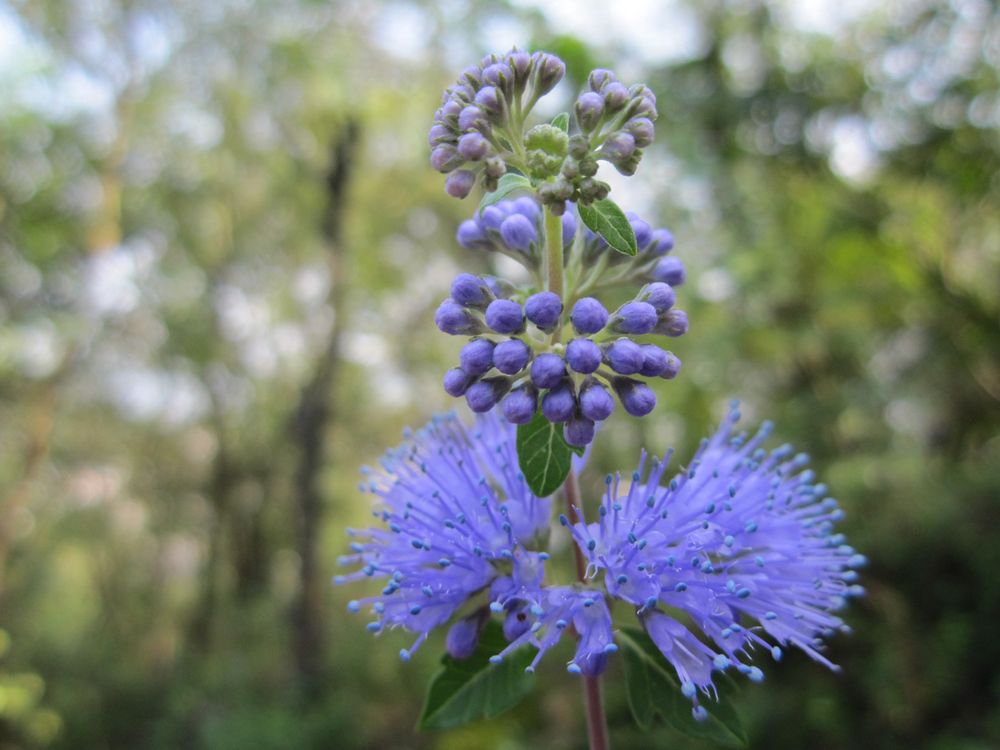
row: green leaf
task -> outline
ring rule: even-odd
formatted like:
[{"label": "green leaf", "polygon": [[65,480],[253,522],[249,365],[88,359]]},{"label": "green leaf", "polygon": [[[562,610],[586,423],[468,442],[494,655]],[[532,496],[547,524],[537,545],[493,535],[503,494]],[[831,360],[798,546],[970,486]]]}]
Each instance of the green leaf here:
[{"label": "green leaf", "polygon": [[500,624],[491,620],[486,624],[475,652],[468,659],[458,660],[446,655],[442,659],[443,668],[431,681],[422,714],[418,723],[418,730],[453,728],[474,720],[495,717],[515,706],[530,692],[534,685],[534,675],[524,671],[534,657],[529,648],[521,648],[497,664],[490,663],[489,658],[503,650],[507,645]]},{"label": "green leaf", "polygon": [[558,114],[552,119],[551,124],[559,128],[564,132],[568,132],[569,120],[569,115],[566,111]]},{"label": "green leaf", "polygon": [[610,199],[605,198],[594,202],[588,206],[578,204],[578,211],[585,225],[593,231],[601,235],[614,250],[626,255],[635,256],[638,250],[634,231],[623,211]]},{"label": "green leaf", "polygon": [[701,704],[710,712],[706,721],[696,721],[691,714],[692,703],[682,695],[674,670],[643,629],[627,627],[621,629],[619,640],[623,650],[627,700],[637,724],[641,729],[649,729],[656,712],[673,728],[685,734],[733,747],[746,747],[748,741],[741,721],[721,688],[719,702],[706,701]]},{"label": "green leaf", "polygon": [[532,492],[540,497],[548,497],[564,482],[570,471],[573,449],[564,441],[562,425],[553,424],[538,411],[530,423],[518,425],[516,444],[520,468]]},{"label": "green leaf", "polygon": [[508,172],[499,178],[497,190],[487,193],[483,198],[478,207],[477,212],[481,212],[487,207],[499,202],[515,191],[524,190],[532,190],[531,184],[527,177],[522,175]]}]

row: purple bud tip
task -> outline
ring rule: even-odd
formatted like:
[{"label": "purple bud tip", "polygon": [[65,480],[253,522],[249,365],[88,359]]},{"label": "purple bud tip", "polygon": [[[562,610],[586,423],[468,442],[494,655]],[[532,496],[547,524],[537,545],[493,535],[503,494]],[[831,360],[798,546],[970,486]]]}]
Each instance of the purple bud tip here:
[{"label": "purple bud tip", "polygon": [[562,216],[563,245],[568,247],[572,243],[575,236],[577,224],[575,215],[572,211],[567,209]]},{"label": "purple bud tip", "polygon": [[630,339],[620,338],[611,344],[605,351],[605,360],[614,371],[623,375],[629,375],[639,373],[645,360],[641,347]]},{"label": "purple bud tip", "polygon": [[615,111],[619,110],[627,104],[631,98],[628,90],[622,83],[615,81],[610,81],[604,88],[603,93],[605,103],[609,111]]},{"label": "purple bud tip", "polygon": [[618,131],[609,136],[602,146],[600,152],[601,156],[610,161],[615,162],[623,161],[629,158],[634,152],[636,147],[634,138],[629,134],[622,131]]},{"label": "purple bud tip", "polygon": [[640,417],[647,415],[656,407],[656,397],[653,391],[646,385],[638,381],[626,378],[615,378],[614,387],[623,406],[630,415]]},{"label": "purple bud tip", "polygon": [[686,271],[683,263],[680,259],[673,257],[668,257],[660,259],[652,272],[652,276],[654,280],[665,282],[673,287],[682,285],[686,279]]},{"label": "purple bud tip", "polygon": [[508,64],[500,62],[489,65],[483,71],[482,77],[484,81],[494,86],[502,87],[513,80],[513,72]]},{"label": "purple bud tip", "polygon": [[552,90],[565,75],[566,69],[564,62],[556,56],[542,52],[538,52],[533,55],[537,74],[536,87],[536,93],[541,96]]},{"label": "purple bud tip", "polygon": [[450,172],[457,168],[464,160],[458,153],[456,147],[447,143],[442,143],[434,148],[431,154],[430,160],[433,168],[438,171],[444,173]]},{"label": "purple bud tip", "polygon": [[482,332],[482,327],[478,320],[467,310],[452,299],[447,299],[440,305],[435,314],[435,322],[439,329],[451,335],[472,335]]},{"label": "purple bud tip", "polygon": [[655,256],[665,255],[673,249],[675,242],[672,234],[667,228],[661,228],[653,231],[651,245],[648,251]]},{"label": "purple bud tip", "polygon": [[533,222],[537,222],[541,217],[541,211],[538,204],[533,198],[526,196],[522,196],[511,202],[506,202],[510,208],[512,213],[518,213],[524,216]]},{"label": "purple bud tip", "polygon": [[463,199],[468,196],[474,186],[476,177],[474,173],[468,170],[458,170],[449,175],[446,180],[445,187],[447,194],[458,199]]},{"label": "purple bud tip", "polygon": [[460,112],[458,119],[459,128],[464,131],[477,129],[486,123],[485,115],[481,109],[474,105],[469,105]]},{"label": "purple bud tip", "polygon": [[[641,251],[648,246],[652,239],[652,227],[646,222],[634,215],[629,217],[630,224],[634,232],[638,249]],[[461,139],[458,146],[461,152]]]},{"label": "purple bud tip", "polygon": [[468,273],[462,273],[455,278],[451,285],[451,298],[463,306],[485,306],[489,299],[486,286],[480,278]]},{"label": "purple bud tip", "polygon": [[604,111],[604,99],[600,94],[593,92],[583,92],[576,101],[574,109],[577,121],[584,132],[590,132],[596,127]]},{"label": "purple bud tip", "polygon": [[595,421],[602,421],[608,418],[614,410],[614,399],[607,389],[598,382],[592,380],[582,387],[579,400],[581,414],[588,419]]},{"label": "purple bud tip", "polygon": [[543,415],[551,422],[565,422],[571,419],[576,409],[576,400],[570,380],[564,380],[561,384],[551,390],[543,397],[541,406]]},{"label": "purple bud tip", "polygon": [[506,217],[506,215],[501,209],[496,206],[489,206],[482,211],[479,221],[483,229],[495,231],[499,232],[501,224]]},{"label": "purple bud tip", "polygon": [[576,301],[571,314],[571,320],[574,327],[580,334],[595,334],[604,328],[608,321],[608,312],[598,300],[592,297],[586,297]]},{"label": "purple bud tip", "polygon": [[455,135],[451,128],[441,123],[435,123],[428,132],[428,140],[429,144],[432,148],[443,143],[453,142]]},{"label": "purple bud tip", "polygon": [[574,446],[582,447],[587,445],[593,441],[595,434],[595,425],[594,421],[584,418],[574,418],[567,422],[564,428],[564,437],[567,443]]},{"label": "purple bud tip", "polygon": [[660,377],[667,369],[669,364],[668,353],[655,345],[648,344],[641,347],[644,358],[642,366],[638,373],[646,377]]},{"label": "purple bud tip", "polygon": [[472,219],[464,221],[460,224],[456,234],[456,239],[459,245],[467,249],[486,248],[490,246],[489,240],[477,222]]},{"label": "purple bud tip", "polygon": [[606,85],[611,82],[617,81],[615,74],[611,71],[607,69],[596,69],[591,71],[588,77],[588,83],[593,92],[601,92]]},{"label": "purple bud tip", "polygon": [[502,110],[501,95],[495,87],[491,86],[486,86],[479,90],[475,97],[475,103],[480,109],[489,114],[496,115],[500,114]]},{"label": "purple bud tip", "polygon": [[552,292],[546,291],[531,295],[525,302],[525,311],[528,319],[537,326],[544,331],[553,331],[559,322],[563,307],[562,301],[558,295]]},{"label": "purple bud tip", "polygon": [[489,152],[489,143],[479,132],[471,132],[463,135],[459,138],[457,150],[460,155],[465,159],[469,161],[477,161],[483,158]]},{"label": "purple bud tip", "polygon": [[517,388],[509,393],[502,403],[503,413],[508,422],[515,424],[524,424],[531,421],[537,409],[537,393],[532,387]]},{"label": "purple bud tip", "polygon": [[493,355],[494,343],[486,339],[475,339],[464,346],[460,352],[459,358],[461,369],[473,377],[483,375],[493,367]]},{"label": "purple bud tip", "polygon": [[538,388],[553,388],[559,384],[565,374],[565,364],[560,356],[550,353],[544,353],[535,358],[530,371],[532,381]]},{"label": "purple bud tip", "polygon": [[497,344],[493,351],[493,364],[500,372],[509,375],[514,375],[522,371],[526,366],[530,358],[531,350],[524,342],[518,339],[513,339]]},{"label": "purple bud tip", "polygon": [[624,127],[625,131],[632,135],[638,148],[645,148],[652,144],[655,137],[655,128],[652,121],[646,117],[637,117],[628,121]]},{"label": "purple bud tip", "polygon": [[578,338],[569,342],[566,349],[566,361],[573,370],[582,374],[589,374],[595,372],[600,366],[602,359],[602,353],[600,347],[590,339]]},{"label": "purple bud tip", "polygon": [[514,213],[503,220],[500,226],[500,234],[505,244],[510,248],[526,252],[530,249],[531,245],[537,241],[538,237],[536,228],[533,222],[520,213]]},{"label": "purple bud tip", "polygon": [[660,318],[656,328],[657,332],[672,337],[678,337],[683,335],[688,331],[689,325],[687,314],[682,310],[675,309],[669,311]]},{"label": "purple bud tip", "polygon": [[502,299],[497,299],[490,303],[487,308],[485,316],[486,324],[497,333],[510,334],[518,333],[524,329],[524,320],[521,306],[513,301]]},{"label": "purple bud tip", "polygon": [[469,374],[462,369],[458,368],[454,368],[449,370],[445,373],[443,383],[445,392],[452,396],[457,398],[464,395],[472,380]]},{"label": "purple bud tip", "polygon": [[658,313],[662,313],[672,308],[676,301],[676,294],[671,286],[663,282],[654,282],[645,286],[639,294],[639,298],[653,306]]},{"label": "purple bud tip", "polygon": [[649,302],[633,301],[625,304],[617,310],[612,320],[612,330],[621,333],[639,335],[652,332],[656,326],[658,317],[656,309]]},{"label": "purple bud tip", "polygon": [[682,364],[680,359],[670,351],[666,352],[667,358],[667,365],[660,374],[660,377],[670,380],[675,378],[679,374]]},{"label": "purple bud tip", "polygon": [[505,379],[495,378],[488,378],[472,384],[467,390],[465,395],[467,403],[472,411],[478,413],[485,413],[494,407],[499,399],[503,395]]}]

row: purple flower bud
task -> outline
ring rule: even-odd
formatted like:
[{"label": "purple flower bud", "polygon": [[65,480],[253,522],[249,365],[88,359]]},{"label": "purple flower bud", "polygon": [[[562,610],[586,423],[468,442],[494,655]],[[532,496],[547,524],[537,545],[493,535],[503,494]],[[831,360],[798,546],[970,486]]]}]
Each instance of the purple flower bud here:
[{"label": "purple flower bud", "polygon": [[648,377],[658,377],[665,371],[668,366],[668,357],[667,352],[655,345],[648,344],[641,346],[644,357],[643,364],[639,374]]},{"label": "purple flower bud", "polygon": [[621,131],[617,131],[609,136],[602,146],[600,151],[600,155],[607,160],[613,162],[626,161],[634,152],[636,147],[634,138],[628,133]]},{"label": "purple flower bud", "polygon": [[647,415],[656,407],[656,397],[653,391],[642,382],[628,378],[615,378],[612,383],[625,410],[632,416],[641,417]]},{"label": "purple flower bud", "polygon": [[512,339],[497,344],[493,351],[493,364],[502,373],[512,375],[519,373],[525,368],[530,358],[531,350],[524,342],[518,339]]},{"label": "purple flower bud", "polygon": [[499,232],[501,224],[507,215],[501,209],[496,206],[489,206],[481,212],[479,221],[482,227],[486,229]]},{"label": "purple flower bud", "polygon": [[635,117],[624,124],[623,130],[633,136],[637,148],[645,148],[652,144],[655,136],[655,128],[652,121],[645,117]]},{"label": "purple flower bud", "polygon": [[469,374],[460,368],[454,368],[447,371],[444,376],[443,383],[445,392],[456,398],[464,395],[472,380]]},{"label": "purple flower bud", "polygon": [[479,90],[475,97],[475,104],[489,117],[494,120],[500,117],[504,111],[504,102],[502,98],[502,94],[493,86],[487,86]]},{"label": "purple flower bud", "polygon": [[483,231],[478,222],[472,219],[464,221],[460,224],[456,234],[456,239],[459,245],[467,249],[486,248],[492,247],[489,239]]},{"label": "purple flower bud", "polygon": [[543,331],[550,332],[558,325],[563,308],[562,302],[559,296],[552,292],[545,291],[530,296],[525,303],[525,311],[528,319]]},{"label": "purple flower bud", "polygon": [[538,237],[535,225],[528,218],[521,214],[515,213],[504,220],[500,227],[500,233],[504,242],[508,247],[525,252],[529,250],[532,244],[536,242]]},{"label": "purple flower bud", "polygon": [[592,297],[585,297],[575,302],[571,315],[571,320],[576,331],[582,334],[595,334],[604,328],[608,321],[608,312],[598,300]]},{"label": "purple flower bud", "polygon": [[451,285],[451,298],[463,306],[485,306],[492,296],[482,279],[469,273],[463,273],[456,276]]},{"label": "purple flower bud", "polygon": [[655,331],[658,333],[672,337],[678,337],[683,335],[688,331],[689,325],[687,314],[683,310],[675,309],[669,311],[659,318]]},{"label": "purple flower bud", "polygon": [[428,135],[429,146],[434,147],[444,143],[450,143],[454,141],[455,135],[452,129],[441,123],[435,123],[431,128]]},{"label": "purple flower bud", "polygon": [[614,332],[636,335],[651,333],[657,325],[657,311],[650,303],[639,301],[632,301],[621,306],[612,317],[610,327]]},{"label": "purple flower bud", "polygon": [[507,421],[513,424],[524,424],[530,422],[537,410],[537,392],[532,385],[515,389],[509,393],[502,403],[503,414]]},{"label": "purple flower bud", "polygon": [[488,609],[486,615],[480,610],[465,618],[460,619],[453,624],[446,635],[446,651],[453,658],[457,660],[463,660],[468,658],[474,653],[477,646],[482,628],[488,618]]},{"label": "purple flower bud", "polygon": [[482,279],[495,297],[502,299],[509,299],[517,290],[512,283],[504,279],[491,276],[486,276]]},{"label": "purple flower bud", "polygon": [[600,94],[593,92],[583,92],[576,101],[574,108],[577,121],[582,131],[589,132],[596,128],[604,112],[604,99]]},{"label": "purple flower bud", "polygon": [[654,280],[666,282],[673,287],[681,285],[686,281],[686,271],[683,262],[679,259],[675,257],[667,257],[660,259],[651,274]]},{"label": "purple flower bud", "polygon": [[581,417],[574,417],[568,421],[564,427],[564,438],[569,445],[580,447],[586,446],[593,441],[595,434],[595,424],[592,420]]},{"label": "purple flower bud", "polygon": [[666,353],[667,359],[667,364],[663,371],[660,373],[660,377],[669,380],[674,379],[678,374],[681,368],[681,360],[671,352],[667,351]]},{"label": "purple flower bud", "polygon": [[674,238],[671,232],[665,228],[661,228],[653,231],[651,244],[647,252],[654,256],[666,255],[674,246]]},{"label": "purple flower bud", "polygon": [[485,138],[478,132],[471,132],[463,135],[459,138],[457,150],[462,157],[469,161],[477,161],[483,158],[489,152],[489,144]]},{"label": "purple flower bud", "polygon": [[577,223],[575,215],[572,211],[566,210],[563,214],[561,219],[562,223],[563,243],[564,247],[571,245],[574,239],[576,231]]},{"label": "purple flower bud", "polygon": [[437,114],[440,116],[436,119],[442,119],[453,120],[457,118],[464,105],[457,99],[449,97],[445,101]]},{"label": "purple flower bud", "polygon": [[498,62],[488,66],[483,70],[482,79],[487,83],[505,90],[509,90],[509,86],[513,84],[514,75],[510,66],[502,62]]},{"label": "purple flower bud", "polygon": [[608,83],[618,81],[615,75],[612,71],[605,69],[596,69],[591,71],[588,77],[588,83],[593,92],[600,92]]},{"label": "purple flower bud", "polygon": [[607,83],[603,90],[604,101],[609,112],[616,112],[625,106],[631,98],[628,89],[622,84],[616,81],[612,81]]},{"label": "purple flower bud", "polygon": [[533,56],[535,71],[535,92],[537,96],[544,95],[553,89],[565,75],[566,67],[562,60],[555,56],[544,52],[536,52]]},{"label": "purple flower bud", "polygon": [[468,196],[474,186],[476,177],[474,173],[468,170],[459,170],[450,174],[446,180],[445,187],[447,193],[452,197],[459,199],[463,199]]},{"label": "purple flower bud", "polygon": [[448,143],[442,143],[433,149],[430,159],[431,164],[434,169],[442,173],[451,172],[462,164],[464,160],[458,153],[456,147]]},{"label": "purple flower bud", "polygon": [[576,409],[576,400],[571,381],[565,378],[559,385],[548,391],[542,400],[541,407],[543,415],[551,422],[565,422],[571,419]]},{"label": "purple flower bud", "polygon": [[566,349],[566,361],[573,370],[582,374],[589,374],[594,372],[599,368],[602,361],[602,353],[600,347],[590,339],[582,338],[577,338],[570,341]]},{"label": "purple flower bud", "polygon": [[487,339],[474,339],[465,345],[460,352],[459,359],[461,369],[473,377],[483,375],[493,367],[493,352],[494,346],[493,342]]},{"label": "purple flower bud", "polygon": [[658,313],[663,313],[670,309],[676,303],[676,294],[671,286],[663,282],[653,282],[643,287],[637,298],[646,302],[653,306]]},{"label": "purple flower bud", "polygon": [[461,131],[479,130],[488,124],[485,114],[480,108],[474,105],[470,105],[462,109],[458,117],[458,126]]},{"label": "purple flower bud", "polygon": [[538,204],[533,198],[526,196],[522,196],[512,202],[508,202],[512,210],[511,213],[518,213],[526,217],[534,223],[541,219],[541,212]]},{"label": "purple flower bud", "polygon": [[544,353],[537,356],[531,366],[530,373],[531,379],[538,388],[553,388],[561,382],[566,372],[563,359],[556,354]]},{"label": "purple flower bud", "polygon": [[477,335],[485,330],[479,320],[466,309],[451,299],[445,299],[435,313],[435,322],[441,331],[451,335]]},{"label": "purple flower bud", "polygon": [[510,334],[518,333],[524,330],[524,318],[521,306],[515,302],[504,299],[497,299],[490,303],[486,310],[485,319],[487,325],[497,333]]},{"label": "purple flower bud", "polygon": [[527,79],[527,75],[531,67],[531,55],[525,51],[513,50],[506,55],[505,60],[513,71],[515,83],[519,85],[524,83]]},{"label": "purple flower bud", "polygon": [[505,377],[494,377],[482,379],[470,385],[465,394],[467,404],[473,412],[480,413],[486,412],[493,408],[504,395],[510,387],[510,380]]},{"label": "purple flower bud", "polygon": [[629,375],[637,373],[641,370],[644,359],[643,353],[640,346],[628,338],[620,338],[605,349],[604,359],[615,372],[624,375]]},{"label": "purple flower bud", "polygon": [[608,390],[594,379],[589,379],[581,389],[579,400],[580,412],[585,418],[595,421],[602,421],[608,418],[614,410],[614,400]]},{"label": "purple flower bud", "polygon": [[628,212],[626,215],[635,234],[637,246],[640,252],[649,244],[652,238],[652,229],[649,224],[640,218],[634,212]]},{"label": "purple flower bud", "polygon": [[644,118],[652,121],[657,119],[658,113],[655,104],[655,96],[650,95],[643,97],[633,97],[628,111],[631,118]]}]

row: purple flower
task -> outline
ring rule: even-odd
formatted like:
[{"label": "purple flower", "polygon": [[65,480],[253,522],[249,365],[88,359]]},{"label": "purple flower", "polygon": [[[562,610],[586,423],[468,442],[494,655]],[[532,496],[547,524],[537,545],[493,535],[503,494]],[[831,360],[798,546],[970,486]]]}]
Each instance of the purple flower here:
[{"label": "purple flower", "polygon": [[492,377],[482,379],[470,385],[466,390],[465,397],[469,408],[476,413],[484,413],[490,411],[510,389],[510,379],[505,377]]},{"label": "purple flower", "polygon": [[644,355],[640,346],[628,338],[619,338],[607,347],[604,359],[614,371],[623,375],[629,375],[639,373],[642,368],[644,360]]},{"label": "purple flower", "polygon": [[621,306],[613,315],[610,322],[610,326],[613,331],[620,333],[639,335],[649,333],[656,327],[658,317],[656,307],[644,301],[632,301]]},{"label": "purple flower", "polygon": [[494,343],[488,339],[476,338],[465,345],[460,352],[459,359],[461,369],[473,377],[485,374],[493,367],[493,361]]},{"label": "purple flower", "polygon": [[452,335],[474,335],[484,331],[483,325],[470,311],[451,299],[445,299],[438,308],[435,314],[435,323],[442,332]]},{"label": "purple flower", "polygon": [[564,438],[568,444],[580,447],[588,445],[593,441],[596,430],[596,426],[594,421],[582,416],[576,416],[569,420],[564,427]]},{"label": "purple flower", "polygon": [[569,342],[566,349],[566,361],[574,371],[583,374],[589,374],[594,372],[599,368],[602,361],[602,353],[600,347],[590,339],[582,338],[576,338]]},{"label": "purple flower", "polygon": [[656,406],[656,397],[654,393],[645,383],[629,378],[620,377],[612,379],[612,385],[615,390],[624,409],[631,415],[637,417],[647,416]]},{"label": "purple flower", "polygon": [[473,378],[469,373],[460,368],[453,368],[446,372],[443,379],[443,384],[445,392],[454,397],[460,397],[464,395],[469,386],[472,382]]},{"label": "purple flower", "polygon": [[538,235],[534,222],[522,214],[516,213],[504,219],[500,226],[500,233],[504,243],[511,248],[525,252],[529,250],[532,244],[537,243]]},{"label": "purple flower", "polygon": [[529,296],[525,303],[525,312],[528,319],[543,331],[550,332],[555,329],[560,320],[563,308],[562,302],[559,296],[552,292],[545,291]]},{"label": "purple flower", "polygon": [[501,372],[508,375],[514,375],[522,371],[526,366],[530,358],[531,350],[524,342],[518,339],[513,339],[497,344],[493,351],[493,364]]},{"label": "purple flower", "polygon": [[572,381],[565,379],[557,386],[549,390],[543,398],[541,407],[543,415],[551,422],[557,423],[566,422],[571,419],[576,409],[576,401]]},{"label": "purple flower", "polygon": [[563,359],[556,354],[544,353],[537,356],[533,362],[530,371],[531,379],[536,386],[543,389],[556,387],[562,380],[566,373],[565,365]]},{"label": "purple flower", "polygon": [[580,413],[586,418],[595,421],[602,421],[608,418],[614,409],[614,401],[608,390],[594,379],[589,379],[582,387],[579,398]]},{"label": "purple flower", "polygon": [[571,320],[574,327],[580,334],[593,334],[602,330],[607,323],[609,317],[606,308],[596,299],[592,297],[585,297],[575,303],[571,313]]},{"label": "purple flower", "polygon": [[502,299],[498,299],[491,302],[486,310],[485,318],[486,324],[495,332],[505,334],[511,334],[518,333],[524,329],[524,316],[520,305],[513,301]]},{"label": "purple flower", "polygon": [[502,410],[505,419],[512,424],[524,424],[530,422],[537,410],[537,390],[529,384],[522,387],[512,390],[502,402]]},{"label": "purple flower", "polygon": [[[697,694],[714,695],[713,672],[734,669],[756,682],[764,679],[761,670],[750,663],[752,651],[760,648],[780,659],[781,646],[795,645],[816,661],[837,669],[821,652],[823,638],[845,627],[835,613],[850,597],[862,594],[852,570],[866,562],[833,531],[842,514],[822,484],[815,484],[813,472],[804,470],[809,458],[786,445],[770,452],[760,447],[772,429],[768,422],[751,438],[731,432],[740,415],[735,405],[716,433],[702,444],[689,468],[661,487],[670,456],[648,463],[644,454],[626,492],[618,477],[609,477],[597,522],[576,524],[571,532],[593,570],[602,573],[608,593],[636,607],[644,628],[679,675],[682,693],[693,702],[695,718],[705,718],[704,709],[699,710]],[[674,611],[687,615],[684,621],[675,619]]]},{"label": "purple flower", "polygon": [[[466,428],[454,415],[439,416],[399,447],[386,453],[377,472],[369,469],[361,488],[377,497],[374,513],[383,525],[365,530],[350,530],[352,554],[341,558],[341,564],[361,566],[355,572],[337,577],[337,583],[374,578],[386,581],[379,594],[350,602],[351,612],[370,607],[375,619],[368,626],[374,632],[399,626],[418,635],[414,644],[400,653],[405,660],[422,644],[431,630],[446,623],[472,596],[489,587],[497,591],[493,601],[507,601],[517,590],[540,586],[542,566],[547,555],[526,549],[523,543],[548,528],[550,501],[534,497],[518,472],[513,428],[492,416],[480,416],[473,428]],[[459,650],[467,651],[472,634],[464,630],[449,638]],[[503,567],[512,571],[508,576],[501,573]]]},{"label": "purple flower", "polygon": [[476,177],[474,173],[468,170],[459,170],[450,174],[446,180],[445,185],[446,192],[452,197],[462,199],[468,196],[474,186]]}]

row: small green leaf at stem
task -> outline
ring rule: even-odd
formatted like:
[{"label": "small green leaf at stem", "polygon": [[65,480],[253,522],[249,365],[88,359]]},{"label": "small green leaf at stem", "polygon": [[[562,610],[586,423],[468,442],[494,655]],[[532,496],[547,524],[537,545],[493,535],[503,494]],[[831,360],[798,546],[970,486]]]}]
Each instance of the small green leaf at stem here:
[{"label": "small green leaf at stem", "polygon": [[549,422],[539,411],[530,422],[518,426],[516,444],[520,468],[532,492],[539,497],[547,497],[557,490],[568,476],[572,463],[572,452],[582,456],[583,449],[569,446],[564,439],[562,425]]},{"label": "small green leaf at stem", "polygon": [[636,256],[638,249],[634,231],[623,211],[610,199],[605,198],[594,202],[589,205],[578,205],[578,212],[585,225],[593,231],[597,233],[615,250],[625,255]]},{"label": "small green leaf at stem", "polygon": [[569,122],[569,115],[566,111],[558,114],[552,119],[551,124],[564,132],[568,132]]},{"label": "small green leaf at stem", "polygon": [[419,730],[454,728],[474,720],[493,718],[515,706],[530,692],[534,685],[534,675],[525,672],[533,657],[531,649],[521,648],[496,665],[488,660],[507,646],[500,624],[491,620],[485,626],[476,649],[468,659],[456,660],[446,654],[442,659],[442,670],[432,679],[418,726]]},{"label": "small green leaf at stem", "polygon": [[499,178],[497,190],[487,193],[480,202],[477,212],[480,213],[486,208],[499,202],[507,197],[512,193],[518,191],[531,191],[532,187],[528,178],[523,175],[508,172]]},{"label": "small green leaf at stem", "polygon": [[[719,701],[706,700],[701,704],[709,711],[708,719],[700,722],[692,718],[692,703],[682,695],[674,670],[643,629],[626,627],[621,629],[618,640],[623,650],[627,701],[638,726],[644,730],[650,728],[655,714],[659,714],[669,726],[685,734],[733,747],[746,747],[748,742],[744,728],[725,691],[721,689]],[[715,681],[722,682],[724,677]]]}]

